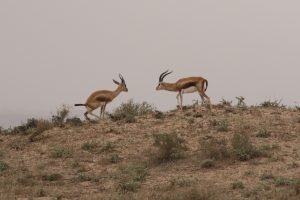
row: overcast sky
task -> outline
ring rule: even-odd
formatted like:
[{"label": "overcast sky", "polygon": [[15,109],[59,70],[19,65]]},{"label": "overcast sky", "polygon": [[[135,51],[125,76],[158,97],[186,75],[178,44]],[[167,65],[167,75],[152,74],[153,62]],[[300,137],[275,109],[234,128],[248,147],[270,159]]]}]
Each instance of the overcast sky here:
[{"label": "overcast sky", "polygon": [[[218,103],[221,99],[234,100],[236,96],[245,96],[247,104],[258,104],[266,100],[282,99],[284,103],[292,106],[300,104],[299,82],[300,66],[300,0],[294,0],[174,0],[52,0],[0,0],[0,126],[7,127],[26,120],[29,116],[38,117],[51,115],[62,104],[84,103],[90,92],[101,89],[115,89],[116,85],[112,82],[112,78],[118,79],[118,73],[123,74],[130,92],[123,93],[107,107],[108,112],[117,107],[120,103],[132,98],[137,102],[146,101],[155,105],[159,110],[174,109],[177,103],[174,92],[155,91],[160,73],[167,69],[175,71],[164,80],[172,82],[187,76],[202,76],[208,79],[209,84],[207,92],[213,103]],[[188,104],[200,97],[195,93],[184,96],[184,104]],[[76,107],[71,109],[80,116],[85,109]]]}]

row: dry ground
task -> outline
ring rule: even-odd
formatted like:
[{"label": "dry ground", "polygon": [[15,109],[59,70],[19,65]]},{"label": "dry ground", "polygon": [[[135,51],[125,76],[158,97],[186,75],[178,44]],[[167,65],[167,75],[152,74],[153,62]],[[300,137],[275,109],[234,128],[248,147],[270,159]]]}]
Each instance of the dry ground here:
[{"label": "dry ground", "polygon": [[[259,106],[242,108],[221,106],[213,106],[210,110],[204,107],[187,109],[183,112],[173,111],[159,115],[154,113],[138,117],[135,123],[115,122],[108,119],[95,123],[85,123],[78,127],[53,128],[44,132],[37,141],[31,143],[26,135],[0,135],[0,200],[19,199],[97,199],[113,200],[126,199],[174,200],[191,199],[195,200],[204,199],[300,199],[300,188],[299,184],[300,174],[300,110],[277,107],[265,108]],[[203,143],[212,139],[220,140],[224,137],[229,147],[235,133],[242,133],[250,136],[250,142],[263,154],[245,161],[233,157],[208,160],[202,154]],[[158,162],[156,158],[159,150],[154,144],[153,134],[175,133],[185,141],[186,150],[181,158],[163,162]],[[204,162],[212,162],[212,165],[205,166]]]}]

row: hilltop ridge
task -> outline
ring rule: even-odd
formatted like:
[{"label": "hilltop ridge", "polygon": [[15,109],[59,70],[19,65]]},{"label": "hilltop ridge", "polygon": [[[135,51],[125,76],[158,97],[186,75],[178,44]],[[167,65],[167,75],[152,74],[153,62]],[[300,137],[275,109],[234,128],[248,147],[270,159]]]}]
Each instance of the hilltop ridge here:
[{"label": "hilltop ridge", "polygon": [[298,109],[274,105],[266,106],[233,106],[225,104],[212,105],[211,109],[204,107],[189,107],[181,111],[160,112],[152,110],[133,116],[109,117],[104,120],[96,122],[86,122],[52,127],[36,135],[33,141],[30,134],[0,134],[0,199],[105,199],[109,200],[130,199],[176,200],[203,199],[299,199],[300,187],[300,113]]}]

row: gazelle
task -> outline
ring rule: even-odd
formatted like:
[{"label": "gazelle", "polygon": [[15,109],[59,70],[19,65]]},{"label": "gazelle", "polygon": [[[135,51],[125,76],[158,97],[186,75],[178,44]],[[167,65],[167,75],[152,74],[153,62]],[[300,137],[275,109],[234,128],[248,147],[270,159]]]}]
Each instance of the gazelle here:
[{"label": "gazelle", "polygon": [[[118,82],[113,79],[113,82],[118,85],[117,89],[113,91],[103,90],[96,91],[91,94],[86,101],[86,103],[84,104],[76,104],[73,106],[85,106],[87,110],[84,114],[86,119],[89,120],[91,119],[87,116],[89,114],[95,117],[100,119],[102,115],[103,119],[104,117],[106,106],[107,104],[113,101],[113,99],[117,97],[122,91],[127,92],[128,90],[124,79],[122,75],[120,74],[119,73],[120,80],[121,78],[121,83]],[[100,117],[92,113],[96,108],[101,107],[100,113]]]},{"label": "gazelle", "polygon": [[157,87],[156,86],[156,90],[165,90],[169,91],[178,92],[177,96],[176,97],[181,110],[182,110],[183,106],[182,107],[183,95],[185,93],[191,93],[198,92],[202,100],[202,104],[203,102],[204,104],[206,99],[210,104],[210,99],[205,93],[206,90],[208,86],[208,81],[205,79],[201,77],[189,77],[180,79],[174,83],[169,83],[163,82],[163,79],[168,75],[172,73],[172,71],[170,72],[167,70],[160,75],[159,79],[159,83]]}]

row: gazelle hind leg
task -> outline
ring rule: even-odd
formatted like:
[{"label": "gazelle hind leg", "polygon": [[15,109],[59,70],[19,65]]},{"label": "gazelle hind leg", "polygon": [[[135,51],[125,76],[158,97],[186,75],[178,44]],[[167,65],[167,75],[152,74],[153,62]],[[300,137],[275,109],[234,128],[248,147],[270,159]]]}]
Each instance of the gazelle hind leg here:
[{"label": "gazelle hind leg", "polygon": [[102,119],[104,119],[106,106],[108,104],[105,103],[101,108],[102,111],[101,112],[100,119],[101,117],[102,114]]},{"label": "gazelle hind leg", "polygon": [[202,100],[202,104],[206,103],[206,100],[210,105],[210,99],[205,93],[202,88],[202,86],[197,86],[197,89],[200,96]]},{"label": "gazelle hind leg", "polygon": [[99,118],[99,116],[98,116],[93,113],[92,112],[97,108],[94,109],[87,107],[87,111],[85,115],[86,117],[87,118],[88,118],[89,121],[89,118],[87,116],[87,114],[89,114],[95,117],[95,118]]},{"label": "gazelle hind leg", "polygon": [[183,102],[183,94],[184,93],[180,92],[180,109],[183,110],[183,104],[182,106]]}]

